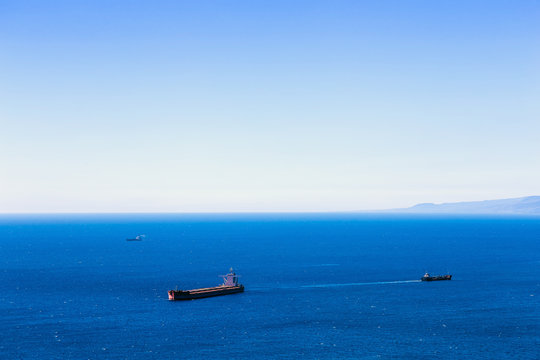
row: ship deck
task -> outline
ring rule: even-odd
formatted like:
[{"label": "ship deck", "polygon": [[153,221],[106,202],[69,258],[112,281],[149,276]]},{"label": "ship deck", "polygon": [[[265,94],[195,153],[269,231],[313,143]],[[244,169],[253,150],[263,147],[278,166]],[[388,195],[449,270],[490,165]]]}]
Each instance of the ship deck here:
[{"label": "ship deck", "polygon": [[202,288],[198,289],[184,290],[184,291],[194,295],[197,294],[207,293],[212,292],[226,290],[234,289],[238,289],[240,287],[238,286],[215,286],[217,287]]}]

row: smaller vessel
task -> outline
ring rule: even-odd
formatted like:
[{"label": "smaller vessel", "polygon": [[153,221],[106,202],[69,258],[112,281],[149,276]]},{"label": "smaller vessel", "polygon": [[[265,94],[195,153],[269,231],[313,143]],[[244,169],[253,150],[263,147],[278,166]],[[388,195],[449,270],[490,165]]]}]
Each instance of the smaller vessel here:
[{"label": "smaller vessel", "polygon": [[434,281],[447,280],[451,280],[452,276],[453,275],[441,275],[431,276],[427,271],[421,279],[421,281]]},{"label": "smaller vessel", "polygon": [[244,291],[244,286],[238,283],[238,275],[231,269],[227,275],[219,275],[224,278],[224,283],[218,286],[213,287],[196,289],[188,290],[168,290],[168,296],[169,300],[189,300],[201,298],[217,296],[230,294],[242,292]]},{"label": "smaller vessel", "polygon": [[138,235],[134,238],[127,238],[126,241],[142,241],[144,239],[145,235]]}]

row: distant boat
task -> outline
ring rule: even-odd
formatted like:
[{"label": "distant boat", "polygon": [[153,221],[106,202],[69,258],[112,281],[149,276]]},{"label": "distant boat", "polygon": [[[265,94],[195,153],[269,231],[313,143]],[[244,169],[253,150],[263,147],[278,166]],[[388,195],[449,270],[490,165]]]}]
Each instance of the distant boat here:
[{"label": "distant boat", "polygon": [[213,287],[196,289],[188,290],[172,290],[168,291],[169,300],[189,300],[230,294],[239,293],[244,291],[244,286],[238,283],[238,275],[231,269],[227,275],[220,275],[224,279],[224,283],[218,286]]},{"label": "distant boat", "polygon": [[142,241],[144,239],[145,235],[138,235],[134,238],[127,238],[126,241]]},{"label": "distant boat", "polygon": [[447,280],[451,280],[452,276],[453,275],[440,275],[432,276],[428,273],[425,273],[423,277],[422,276],[421,281],[434,281]]}]

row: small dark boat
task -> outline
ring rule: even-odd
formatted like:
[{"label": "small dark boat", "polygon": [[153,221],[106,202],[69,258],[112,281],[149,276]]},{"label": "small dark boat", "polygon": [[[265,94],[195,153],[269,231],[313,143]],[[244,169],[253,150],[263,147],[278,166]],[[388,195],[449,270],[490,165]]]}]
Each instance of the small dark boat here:
[{"label": "small dark boat", "polygon": [[434,281],[447,280],[451,280],[452,276],[453,275],[440,275],[432,276],[428,273],[424,273],[426,274],[421,278],[421,281]]},{"label": "small dark boat", "polygon": [[144,239],[145,235],[138,235],[134,238],[127,238],[126,241],[142,241]]},{"label": "small dark boat", "polygon": [[242,292],[244,291],[244,286],[238,283],[238,278],[239,276],[235,274],[232,267],[227,275],[221,275],[224,279],[224,283],[221,285],[213,287],[188,290],[172,290],[168,291],[168,296],[169,300],[189,300],[201,298],[217,296],[230,294]]}]

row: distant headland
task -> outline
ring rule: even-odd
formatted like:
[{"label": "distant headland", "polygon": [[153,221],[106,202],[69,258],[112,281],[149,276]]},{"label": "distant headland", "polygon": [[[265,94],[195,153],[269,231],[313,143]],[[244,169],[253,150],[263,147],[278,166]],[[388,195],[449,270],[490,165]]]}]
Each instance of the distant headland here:
[{"label": "distant headland", "polygon": [[383,212],[415,213],[436,214],[511,214],[534,215],[540,215],[540,196],[530,196],[526,197],[480,201],[466,202],[444,203],[439,204],[429,203],[421,203],[408,208],[383,210]]}]

